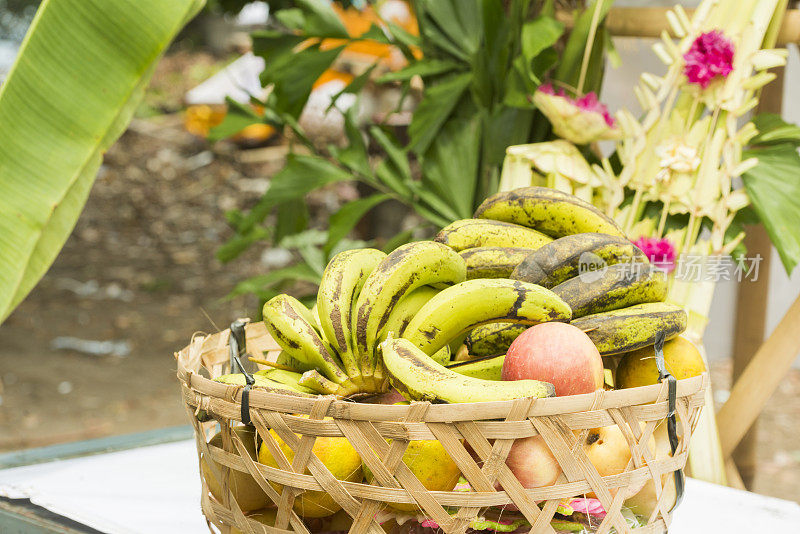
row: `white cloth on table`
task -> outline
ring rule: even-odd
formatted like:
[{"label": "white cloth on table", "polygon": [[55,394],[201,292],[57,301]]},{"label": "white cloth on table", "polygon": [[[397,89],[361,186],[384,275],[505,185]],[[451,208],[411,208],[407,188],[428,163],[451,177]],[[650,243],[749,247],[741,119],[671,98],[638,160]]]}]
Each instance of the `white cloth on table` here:
[{"label": "white cloth on table", "polygon": [[[208,532],[200,507],[200,486],[195,441],[188,440],[118,452],[15,468],[0,471],[0,496],[12,498],[29,498],[33,503],[98,530],[114,534],[199,534]],[[800,521],[800,507],[797,503],[749,493],[689,479],[684,500],[675,513],[670,532],[674,534],[715,533],[735,534],[796,532]]]}]

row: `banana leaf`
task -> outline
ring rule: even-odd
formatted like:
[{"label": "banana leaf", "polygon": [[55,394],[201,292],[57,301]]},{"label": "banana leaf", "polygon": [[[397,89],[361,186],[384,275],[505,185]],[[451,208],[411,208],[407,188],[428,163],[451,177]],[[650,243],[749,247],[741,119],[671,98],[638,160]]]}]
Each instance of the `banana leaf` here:
[{"label": "banana leaf", "polygon": [[41,5],[23,42],[15,64],[0,91],[0,258],[0,321],[4,320],[36,284],[52,263],[77,221],[105,152],[124,130],[144,92],[158,59],[181,28],[204,5],[202,0],[46,0]]}]

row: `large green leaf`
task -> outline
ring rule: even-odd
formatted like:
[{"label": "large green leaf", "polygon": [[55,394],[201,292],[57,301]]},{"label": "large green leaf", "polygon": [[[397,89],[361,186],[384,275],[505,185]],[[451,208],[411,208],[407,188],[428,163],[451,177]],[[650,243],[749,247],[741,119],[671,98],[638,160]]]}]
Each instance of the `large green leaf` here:
[{"label": "large green leaf", "polygon": [[800,259],[800,190],[800,182],[797,178],[800,173],[800,156],[794,146],[787,143],[745,151],[744,158],[757,157],[759,161],[758,165],[742,176],[750,200],[779,254],[787,273],[791,273]]},{"label": "large green leaf", "polygon": [[800,126],[786,122],[779,114],[764,113],[756,116],[753,121],[759,133],[751,142],[752,145],[762,145],[780,143],[791,143],[795,145],[800,145]]},{"label": "large green leaf", "polygon": [[4,319],[35,285],[51,264],[76,223],[105,152],[124,130],[144,92],[157,60],[180,29],[202,7],[202,0],[46,0],[39,9],[8,78],[0,90],[0,253],[0,320]]}]

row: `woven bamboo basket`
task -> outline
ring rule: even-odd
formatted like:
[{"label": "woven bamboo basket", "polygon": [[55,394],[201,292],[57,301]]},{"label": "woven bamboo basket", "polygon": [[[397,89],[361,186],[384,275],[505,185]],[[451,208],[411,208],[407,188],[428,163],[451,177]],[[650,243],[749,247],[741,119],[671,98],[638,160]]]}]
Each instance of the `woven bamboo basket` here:
[{"label": "woven bamboo basket", "polygon": [[[299,516],[291,509],[297,495],[307,490],[327,492],[353,520],[349,533],[384,534],[375,516],[388,503],[414,503],[446,533],[464,533],[472,520],[491,510],[514,506],[531,523],[531,533],[556,533],[550,523],[562,499],[579,498],[593,491],[607,512],[596,532],[662,533],[670,523],[670,505],[662,497],[645,526],[630,528],[621,511],[624,495],[620,488],[639,486],[652,479],[659,495],[664,480],[683,469],[687,458],[690,437],[704,403],[707,374],[676,382],[674,408],[678,439],[674,454],[656,460],[648,443],[655,428],[669,417],[668,384],[563,397],[463,404],[434,404],[416,401],[408,405],[384,405],[338,400],[329,396],[302,398],[253,388],[248,394],[248,413],[260,439],[271,451],[280,468],[253,462],[240,436],[230,430],[242,420],[243,387],[223,384],[209,379],[229,371],[229,330],[208,336],[197,335],[176,357],[183,398],[195,430],[200,463],[216,465],[216,480],[223,480],[223,499],[217,500],[210,494],[205,469],[202,473],[202,509],[209,523],[228,533],[234,527],[245,533],[310,533],[321,527]],[[411,440],[438,440],[458,466],[471,489],[467,491],[428,491],[401,459]],[[541,435],[564,471],[555,485],[525,490],[504,462],[515,439]],[[628,442],[632,457],[623,473],[601,477],[581,448],[590,429],[617,424]],[[373,473],[373,483],[339,481],[311,451],[316,437],[346,437]],[[234,470],[251,474],[278,510],[274,528],[248,518],[225,485]],[[246,326],[246,350],[251,355],[276,355],[279,348],[259,322]],[[288,461],[269,430],[273,430],[295,453],[293,462]],[[223,448],[207,443],[219,424],[222,430]],[[270,482],[284,488],[280,494]]]}]

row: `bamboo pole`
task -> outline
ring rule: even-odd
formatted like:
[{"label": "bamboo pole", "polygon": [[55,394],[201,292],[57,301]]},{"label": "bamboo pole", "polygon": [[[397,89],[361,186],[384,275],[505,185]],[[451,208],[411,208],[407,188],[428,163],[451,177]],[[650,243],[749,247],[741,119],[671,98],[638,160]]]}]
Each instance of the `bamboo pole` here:
[{"label": "bamboo pole", "polygon": [[[610,10],[605,23],[606,27],[612,35],[622,37],[659,38],[662,32],[669,29],[666,14],[669,8],[661,7],[615,7]],[[792,43],[800,43],[800,9],[791,9],[786,11],[782,26],[777,39],[777,46],[783,46]],[[555,16],[569,28],[573,23],[573,13],[568,11],[557,11]],[[686,9],[691,18],[694,9]]]},{"label": "bamboo pole", "polygon": [[717,418],[724,457],[729,457],[757,417],[788,371],[800,350],[800,297],[798,297],[770,336],[761,346],[732,389],[730,397],[717,414]]}]

